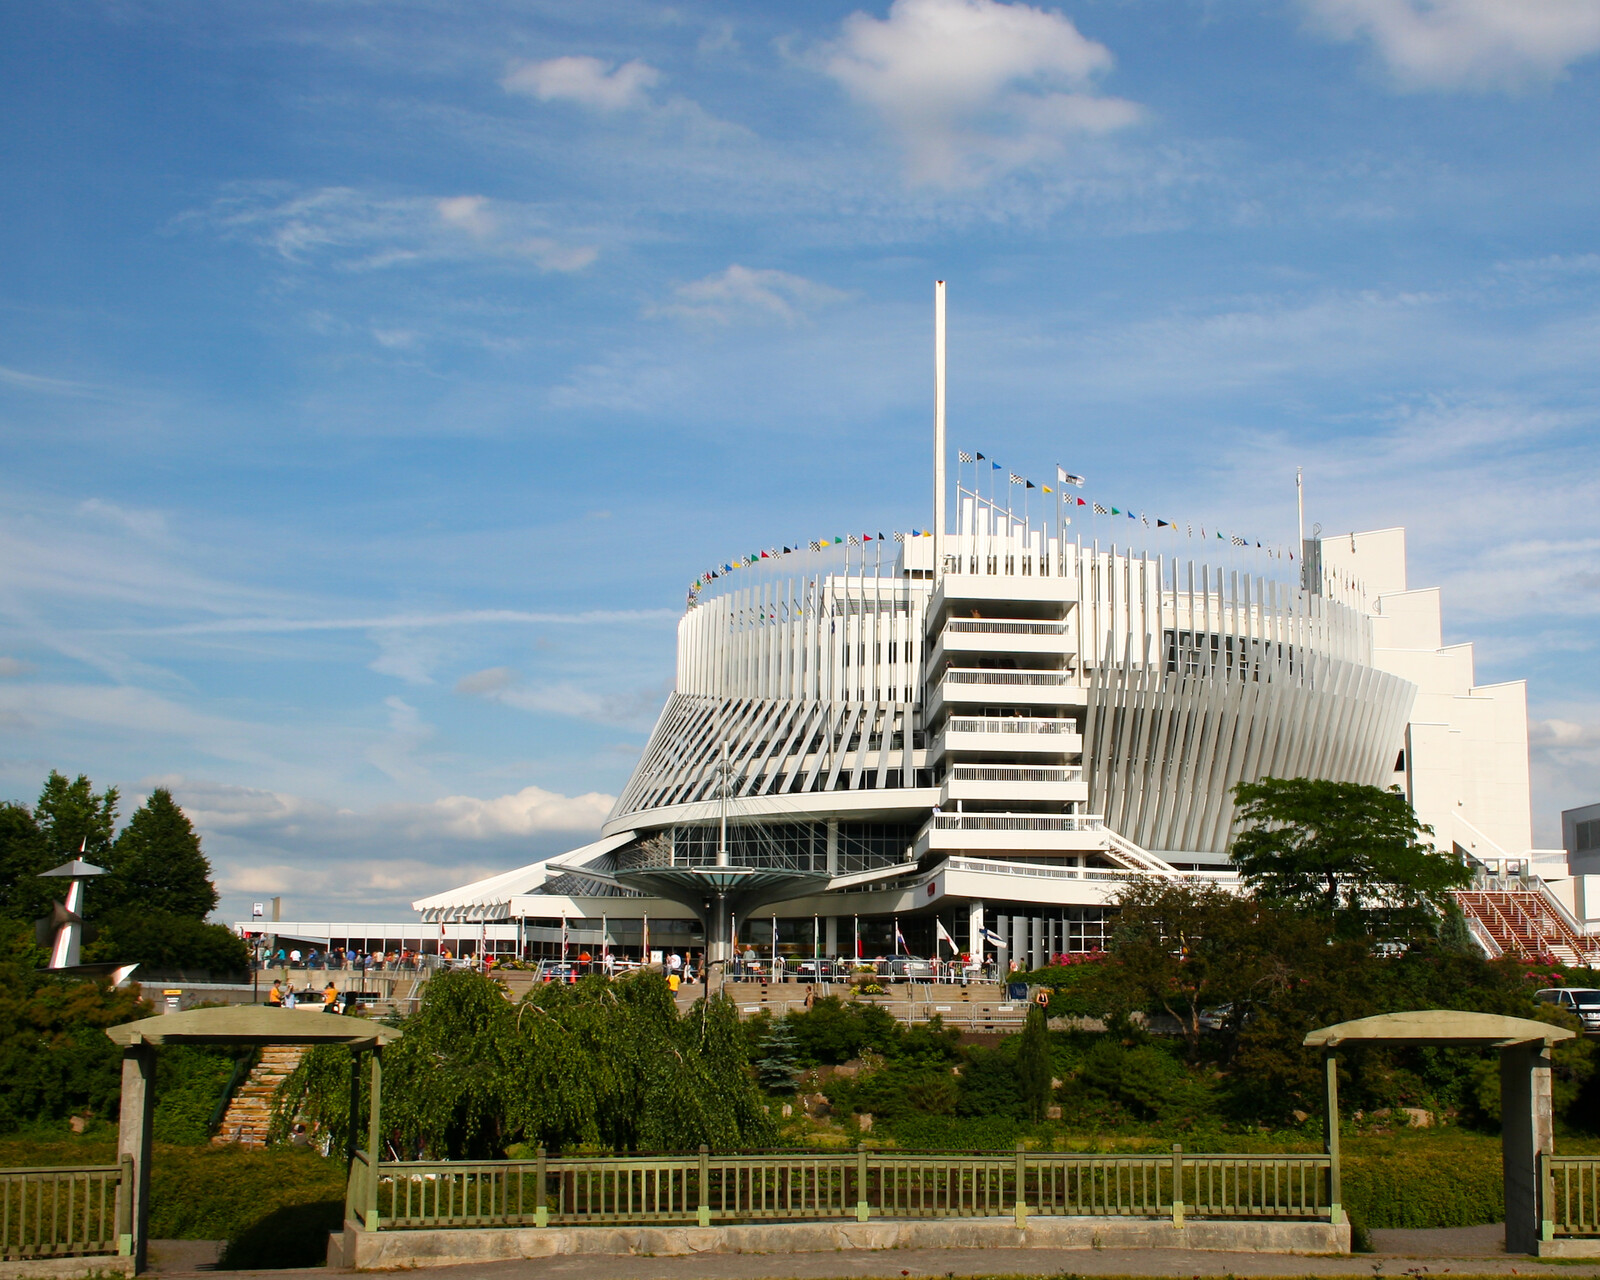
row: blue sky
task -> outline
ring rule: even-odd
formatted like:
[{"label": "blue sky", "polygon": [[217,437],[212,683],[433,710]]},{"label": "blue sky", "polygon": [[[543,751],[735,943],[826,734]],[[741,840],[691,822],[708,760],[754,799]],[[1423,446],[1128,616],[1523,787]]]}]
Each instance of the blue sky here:
[{"label": "blue sky", "polygon": [[753,546],[926,523],[932,279],[950,280],[951,440],[1041,477],[1059,460],[1127,504],[1288,541],[1294,535],[1294,467],[1306,467],[1309,517],[1332,529],[1409,526],[1413,584],[1443,586],[1448,639],[1477,642],[1479,680],[1529,679],[1537,841],[1558,843],[1557,809],[1600,797],[1600,447],[1600,0],[1088,0],[1058,8],[968,0],[855,4],[61,2],[0,7],[0,796],[29,800],[51,767],[122,786],[130,809],[152,785],[170,785],[203,829],[229,918],[275,892],[295,918],[392,916],[415,896],[588,839],[629,771],[671,681],[674,625],[694,573]]}]

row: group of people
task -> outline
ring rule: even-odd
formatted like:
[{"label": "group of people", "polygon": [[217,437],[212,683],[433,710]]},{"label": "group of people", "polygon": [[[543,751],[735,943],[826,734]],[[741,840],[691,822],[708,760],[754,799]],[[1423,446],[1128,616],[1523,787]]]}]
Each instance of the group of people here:
[{"label": "group of people", "polygon": [[[349,971],[415,970],[435,962],[436,957],[407,949],[384,952],[370,952],[355,948],[302,949],[279,947],[275,952],[264,955],[260,960],[261,969],[298,969]],[[448,951],[442,949],[436,960],[446,962],[451,958]]]},{"label": "group of people", "polygon": [[325,1013],[338,1013],[339,993],[334,982],[330,979],[320,993],[312,986],[308,985],[303,992],[297,992],[291,983],[274,981],[265,1002],[268,1007],[293,1008],[320,1008]]}]

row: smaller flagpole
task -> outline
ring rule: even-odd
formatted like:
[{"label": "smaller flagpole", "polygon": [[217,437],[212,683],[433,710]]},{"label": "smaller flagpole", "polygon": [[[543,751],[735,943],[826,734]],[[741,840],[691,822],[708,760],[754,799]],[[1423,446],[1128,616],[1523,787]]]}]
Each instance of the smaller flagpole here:
[{"label": "smaller flagpole", "polygon": [[853,917],[854,927],[854,941],[855,959],[860,960],[862,955],[859,921],[859,916],[858,914]]},{"label": "smaller flagpole", "polygon": [[773,956],[771,974],[775,979],[777,972],[778,952],[779,948],[778,937],[778,919],[774,910],[771,923],[772,931],[772,952]]},{"label": "smaller flagpole", "polygon": [[602,967],[609,954],[609,940],[607,918],[606,913],[602,911]]},{"label": "smaller flagpole", "polygon": [[649,965],[649,937],[648,912],[644,911],[643,917],[641,967]]},{"label": "smaller flagpole", "polygon": [[813,946],[813,978],[820,978],[820,916],[814,913]]}]

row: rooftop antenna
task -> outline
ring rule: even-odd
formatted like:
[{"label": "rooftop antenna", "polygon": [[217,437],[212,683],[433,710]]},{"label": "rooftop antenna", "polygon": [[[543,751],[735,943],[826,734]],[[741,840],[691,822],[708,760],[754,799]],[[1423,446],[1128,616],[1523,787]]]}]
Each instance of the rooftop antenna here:
[{"label": "rooftop antenna", "polygon": [[935,317],[934,447],[934,465],[933,580],[936,585],[942,573],[942,549],[946,520],[946,340],[945,281],[937,280],[934,293]]}]

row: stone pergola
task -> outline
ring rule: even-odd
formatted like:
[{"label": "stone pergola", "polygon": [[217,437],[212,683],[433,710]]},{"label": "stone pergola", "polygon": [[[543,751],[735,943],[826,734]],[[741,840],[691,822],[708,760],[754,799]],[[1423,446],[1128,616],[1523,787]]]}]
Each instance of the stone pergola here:
[{"label": "stone pergola", "polygon": [[1549,1238],[1548,1207],[1540,1204],[1538,1165],[1540,1155],[1553,1155],[1553,1120],[1550,1049],[1555,1043],[1575,1037],[1574,1031],[1543,1022],[1501,1015],[1443,1010],[1424,1010],[1378,1015],[1321,1028],[1306,1035],[1303,1044],[1325,1050],[1327,1153],[1332,1157],[1333,1197],[1336,1215],[1340,1212],[1339,1145],[1336,1050],[1345,1045],[1467,1047],[1499,1049],[1500,1063],[1504,1194],[1506,1214],[1505,1245],[1507,1252],[1538,1253],[1540,1241]]},{"label": "stone pergola", "polygon": [[[401,1031],[363,1018],[305,1010],[289,1010],[267,1006],[233,1006],[185,1010],[114,1026],[106,1034],[123,1049],[119,1155],[132,1158],[132,1181],[125,1193],[131,1196],[131,1237],[119,1242],[121,1253],[132,1256],[135,1273],[146,1266],[156,1051],[163,1044],[218,1045],[338,1044],[371,1054],[368,1150],[375,1167],[380,1140],[381,1047],[400,1038]],[[351,1090],[352,1152],[355,1144],[355,1118],[359,1113],[359,1055],[352,1058]]]}]

